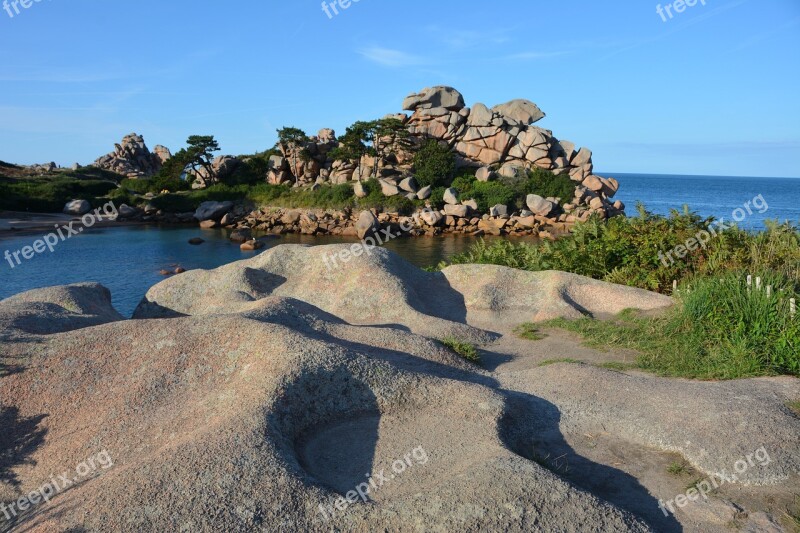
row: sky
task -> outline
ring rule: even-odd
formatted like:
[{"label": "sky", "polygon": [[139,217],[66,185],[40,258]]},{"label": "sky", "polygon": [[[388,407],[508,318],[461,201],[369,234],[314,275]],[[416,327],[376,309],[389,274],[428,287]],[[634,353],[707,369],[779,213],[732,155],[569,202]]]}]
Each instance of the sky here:
[{"label": "sky", "polygon": [[363,0],[323,10],[320,0],[168,0],[23,0],[29,7],[9,1],[0,17],[0,159],[25,165],[53,161],[61,165],[87,164],[107,152],[129,132],[141,133],[150,148],[159,143],[177,151],[191,134],[213,134],[226,154],[246,154],[264,150],[275,144],[277,127],[297,126],[312,134],[327,126],[342,134],[348,124],[400,111],[404,96],[436,84],[456,87],[470,105],[481,102],[491,106],[521,97],[537,103],[548,116],[537,124],[592,151],[599,171],[710,175],[800,177],[800,0],[697,0],[692,7],[640,0],[403,0]]}]

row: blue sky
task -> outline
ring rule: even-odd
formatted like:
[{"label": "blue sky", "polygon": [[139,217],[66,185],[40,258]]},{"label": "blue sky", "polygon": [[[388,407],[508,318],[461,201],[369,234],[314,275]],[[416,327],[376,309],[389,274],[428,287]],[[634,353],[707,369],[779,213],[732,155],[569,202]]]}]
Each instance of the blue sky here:
[{"label": "blue sky", "polygon": [[189,134],[215,134],[225,153],[240,154],[266,149],[275,143],[275,128],[292,124],[312,133],[326,126],[341,132],[350,123],[399,111],[403,97],[428,85],[451,85],[463,92],[469,106],[477,101],[492,105],[516,98],[529,98],[549,115],[538,124],[595,152],[595,165],[600,171],[800,177],[800,0],[704,0],[665,21],[656,13],[656,1],[536,0],[457,1],[453,0],[361,0],[329,19],[318,0],[162,1],[42,0],[12,16],[0,10],[0,160],[29,164],[53,160],[62,165],[92,162],[132,130],[144,135],[149,147],[159,143],[178,150]]}]

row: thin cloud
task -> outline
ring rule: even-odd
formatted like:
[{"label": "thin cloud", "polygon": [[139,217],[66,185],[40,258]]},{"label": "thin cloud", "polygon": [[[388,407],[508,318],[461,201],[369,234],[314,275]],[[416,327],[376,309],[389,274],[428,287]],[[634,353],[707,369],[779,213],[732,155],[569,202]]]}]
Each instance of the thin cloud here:
[{"label": "thin cloud", "polygon": [[510,55],[505,58],[511,60],[532,60],[545,59],[563,56],[569,54],[569,52],[563,51],[549,52],[545,52],[529,51]]},{"label": "thin cloud", "polygon": [[372,47],[370,48],[358,50],[359,55],[372,62],[382,66],[395,68],[402,67],[418,66],[427,63],[423,58],[398,50],[379,47]]}]

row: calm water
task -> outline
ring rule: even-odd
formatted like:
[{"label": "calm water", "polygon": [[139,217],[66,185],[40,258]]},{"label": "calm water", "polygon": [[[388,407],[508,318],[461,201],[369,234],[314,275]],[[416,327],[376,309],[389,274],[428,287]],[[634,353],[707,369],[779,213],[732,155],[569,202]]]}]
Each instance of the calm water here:
[{"label": "calm water", "polygon": [[[260,252],[242,252],[237,244],[230,242],[222,230],[204,230],[193,228],[123,227],[89,231],[59,244],[53,253],[46,252],[12,269],[2,256],[6,250],[15,251],[29,245],[41,236],[37,234],[26,234],[0,240],[0,299],[35,288],[89,281],[99,282],[111,290],[114,305],[123,315],[130,316],[148,289],[165,278],[159,272],[163,269],[173,270],[177,265],[187,269],[210,269],[235,261],[252,257]],[[466,249],[475,240],[467,237],[448,236],[439,238],[396,239],[385,246],[418,266],[430,266]],[[357,239],[338,237],[313,237],[298,235],[287,235],[267,241],[269,247],[287,243],[318,244],[353,243]],[[189,245],[188,239],[199,236],[207,241],[198,247]]]},{"label": "calm water", "polygon": [[[34,288],[86,281],[99,282],[111,289],[115,307],[129,317],[149,287],[164,279],[158,272],[162,269],[172,270],[179,265],[188,270],[200,268],[207,269],[254,256],[254,252],[241,252],[238,245],[229,242],[222,230],[202,230],[195,228],[124,227],[111,229],[90,231],[61,243],[53,253],[38,255],[12,270],[2,256],[5,250],[15,251],[31,244],[39,235],[29,234],[0,239],[0,299]],[[635,213],[635,203],[642,200],[651,211],[664,214],[687,203],[701,215],[723,217],[730,222],[733,211],[761,194],[769,208],[762,214],[755,212],[740,223],[742,227],[757,229],[762,227],[767,218],[800,222],[800,179],[780,179],[637,175],[606,173],[619,178],[622,186],[618,197],[626,203],[630,214]],[[397,239],[386,246],[418,266],[433,265],[465,250],[475,239],[449,236],[438,238]],[[283,243],[328,244],[355,241],[347,238],[290,235],[270,241],[269,247]],[[207,242],[200,246],[190,246],[187,240],[201,235]]]},{"label": "calm water", "polygon": [[795,224],[800,223],[800,179],[687,176],[599,173],[603,175],[616,177],[621,184],[617,198],[625,202],[627,214],[634,215],[637,201],[642,201],[650,212],[667,215],[672,208],[681,209],[685,203],[693,210],[704,216],[724,217],[727,222],[733,221],[732,213],[738,208],[743,208],[746,203],[759,195],[763,197],[768,207],[763,214],[751,208],[753,215],[747,214],[745,219],[738,223],[740,227],[750,229],[762,229],[766,219],[788,220]]}]

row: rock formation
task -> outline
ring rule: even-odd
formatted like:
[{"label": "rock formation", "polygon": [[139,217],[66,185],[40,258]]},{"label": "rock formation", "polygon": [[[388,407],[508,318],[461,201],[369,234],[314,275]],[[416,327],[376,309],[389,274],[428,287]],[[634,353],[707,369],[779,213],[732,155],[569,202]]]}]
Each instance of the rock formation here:
[{"label": "rock formation", "polygon": [[[348,256],[347,264],[331,265],[350,246],[283,246],[213,271],[190,271],[153,286],[130,321],[113,311],[109,292],[95,283],[36,290],[0,302],[0,408],[2,412],[0,502],[14,502],[104,450],[114,463],[7,521],[0,512],[0,527],[32,531],[483,531],[715,531],[736,520],[747,532],[770,520],[757,504],[798,485],[800,423],[782,406],[783,399],[800,397],[798,379],[772,378],[708,383],[613,371],[587,364],[541,364],[540,344],[517,340],[510,330],[521,322],[561,316],[603,315],[627,308],[658,310],[672,303],[668,297],[557,272],[525,272],[489,265],[452,266],[439,273],[423,272],[382,248]],[[665,468],[678,453],[704,477],[727,470],[762,446],[772,461],[749,468],[735,482],[673,516],[662,515],[657,503],[686,491],[686,480],[672,481]],[[450,336],[481,345],[488,369],[475,367],[435,340]],[[588,350],[572,344],[566,350],[574,356]]]},{"label": "rock formation", "polygon": [[[613,199],[620,185],[612,178],[607,179],[593,174],[592,152],[587,148],[577,149],[574,143],[556,138],[553,132],[534,125],[546,116],[535,103],[520,98],[489,108],[480,102],[468,109],[462,95],[454,87],[431,87],[407,96],[402,107],[413,114],[386,115],[401,121],[412,135],[412,144],[418,147],[427,139],[434,139],[455,150],[460,168],[476,168],[478,180],[488,181],[498,176],[512,178],[534,168],[541,168],[557,174],[568,174],[575,184],[575,194],[572,200],[549,211],[555,221],[562,214],[561,221],[585,219],[594,212],[604,218],[624,213],[625,205]],[[363,180],[378,174],[385,195],[412,194],[399,186],[402,181],[413,175],[413,151],[396,145],[386,152],[391,156],[380,158],[365,156],[358,162],[336,161],[328,153],[339,144],[332,129],[323,129],[304,145],[283,150],[282,155],[271,158],[267,181],[272,184],[289,183],[304,185],[323,182],[342,183],[352,180]],[[549,202],[558,204],[557,199],[543,199]]]},{"label": "rock formation", "polygon": [[170,151],[165,147],[157,145],[152,152],[148,149],[142,136],[135,133],[124,136],[120,144],[115,144],[114,151],[96,160],[93,166],[114,172],[130,178],[139,178],[152,176],[158,172],[165,161],[171,157]]}]

